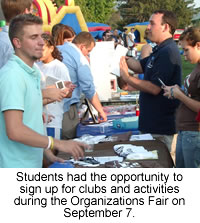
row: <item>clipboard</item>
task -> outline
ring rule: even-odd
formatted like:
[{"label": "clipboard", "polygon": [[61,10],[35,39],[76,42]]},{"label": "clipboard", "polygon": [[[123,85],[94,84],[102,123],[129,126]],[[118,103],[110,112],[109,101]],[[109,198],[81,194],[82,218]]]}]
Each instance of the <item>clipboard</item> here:
[{"label": "clipboard", "polygon": [[[81,123],[85,125],[99,124],[99,123],[96,116],[93,114],[90,102],[89,103],[88,99],[85,98],[84,101],[85,105],[86,103],[87,108],[81,120]],[[87,115],[88,111],[91,116],[92,120],[93,121],[84,120]]]}]

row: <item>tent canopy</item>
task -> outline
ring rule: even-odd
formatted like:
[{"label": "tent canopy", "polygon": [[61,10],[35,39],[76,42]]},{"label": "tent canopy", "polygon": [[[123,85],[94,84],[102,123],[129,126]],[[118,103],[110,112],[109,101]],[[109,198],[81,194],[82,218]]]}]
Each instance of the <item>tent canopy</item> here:
[{"label": "tent canopy", "polygon": [[109,25],[101,23],[89,22],[87,24],[86,22],[89,32],[92,34],[93,38],[98,39],[102,39],[102,34],[103,36],[104,31],[109,30],[111,30],[111,27]]},{"label": "tent canopy", "polygon": [[102,31],[111,30],[111,27],[109,25],[101,23],[89,22],[86,23],[89,31],[100,31],[98,30]]}]

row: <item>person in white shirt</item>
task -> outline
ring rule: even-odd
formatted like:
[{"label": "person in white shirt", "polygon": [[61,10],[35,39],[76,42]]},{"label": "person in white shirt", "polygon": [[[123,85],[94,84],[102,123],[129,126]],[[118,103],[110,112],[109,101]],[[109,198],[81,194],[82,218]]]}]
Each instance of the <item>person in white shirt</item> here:
[{"label": "person in white shirt", "polygon": [[129,49],[134,47],[135,41],[135,35],[134,34],[135,28],[131,28],[131,29],[127,36],[127,41],[128,47]]},{"label": "person in white shirt", "polygon": [[[71,82],[68,69],[61,61],[62,61],[62,57],[60,53],[56,47],[54,43],[53,37],[50,35],[45,33],[41,35],[44,40],[45,44],[43,50],[43,55],[40,59],[40,62],[37,63],[40,69],[44,75],[46,80],[46,87],[47,87],[57,81],[65,81],[65,83],[68,87],[62,90],[66,92],[66,97],[71,97],[71,94],[74,88],[74,86]],[[46,123],[47,131],[47,135],[53,137],[57,139],[61,139],[63,112],[64,114],[63,107],[64,103],[62,99],[59,103],[59,101],[55,101],[51,103],[51,101],[46,102],[47,104],[46,109],[47,115],[51,115],[52,118],[51,121]]]}]

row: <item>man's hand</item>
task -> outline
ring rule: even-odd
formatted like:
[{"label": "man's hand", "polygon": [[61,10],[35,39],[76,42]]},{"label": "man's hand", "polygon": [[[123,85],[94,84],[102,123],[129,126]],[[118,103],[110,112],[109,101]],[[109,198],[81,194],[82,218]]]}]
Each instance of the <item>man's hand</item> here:
[{"label": "man's hand", "polygon": [[100,112],[98,114],[98,122],[101,123],[102,122],[106,122],[107,121],[107,117],[104,111]]},{"label": "man's hand", "polygon": [[52,101],[52,102],[54,101],[58,101],[60,102],[65,96],[66,98],[66,93],[61,90],[62,89],[54,88],[47,88],[42,90],[43,95],[43,99],[48,99]]},{"label": "man's hand", "polygon": [[175,86],[166,86],[162,89],[164,89],[164,93],[163,95],[167,97],[169,98],[167,99],[172,99],[177,98],[178,100],[180,96],[184,94],[184,93],[180,88],[178,85],[173,85]]},{"label": "man's hand", "polygon": [[65,86],[66,88],[61,91],[65,92],[66,95],[65,96],[66,98],[70,98],[72,95],[73,90],[76,88],[76,84],[75,86],[71,81],[64,81]]},{"label": "man's hand", "polygon": [[70,81],[64,81],[65,87],[71,90],[72,92],[76,87],[77,86]]},{"label": "man's hand", "polygon": [[124,57],[121,57],[120,62],[120,77],[122,77],[122,78],[126,83],[129,77],[128,68],[128,66],[126,62],[126,57],[122,56]]},{"label": "man's hand", "polygon": [[74,160],[78,160],[80,158],[84,157],[84,153],[83,150],[89,147],[88,145],[83,143],[71,140],[58,140],[54,139],[54,148],[60,151],[71,154],[73,156]]}]

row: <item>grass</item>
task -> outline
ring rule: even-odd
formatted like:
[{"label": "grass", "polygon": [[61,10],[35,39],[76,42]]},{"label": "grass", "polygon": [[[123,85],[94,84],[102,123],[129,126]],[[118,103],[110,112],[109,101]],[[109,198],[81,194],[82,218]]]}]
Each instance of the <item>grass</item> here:
[{"label": "grass", "polygon": [[182,61],[182,82],[183,82],[186,76],[191,73],[191,72],[194,68],[196,65],[195,64],[191,64],[191,63],[185,60],[183,55],[181,55]]}]

